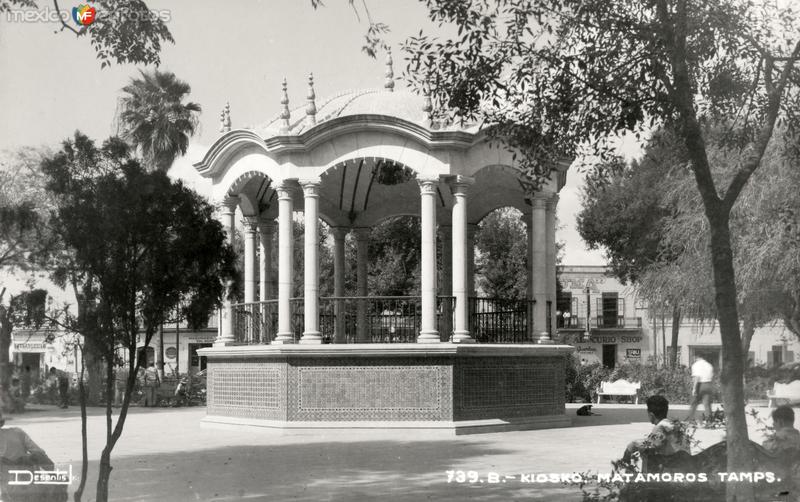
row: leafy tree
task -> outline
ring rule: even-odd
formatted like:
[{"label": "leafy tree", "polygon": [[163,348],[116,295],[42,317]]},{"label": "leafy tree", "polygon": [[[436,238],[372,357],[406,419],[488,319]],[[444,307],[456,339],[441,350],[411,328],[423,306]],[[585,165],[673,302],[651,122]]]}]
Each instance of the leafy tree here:
[{"label": "leafy tree", "polygon": [[[96,499],[108,500],[108,484],[111,471],[111,453],[122,433],[141,360],[137,360],[136,351],[140,336],[147,347],[158,328],[182,300],[209,308],[223,296],[222,280],[233,274],[233,252],[226,243],[221,224],[214,219],[212,207],[197,194],[179,182],[173,182],[162,171],[149,172],[136,160],[129,156],[127,145],[117,138],[109,139],[100,148],[78,132],[75,138],[64,143],[62,150],[43,162],[42,168],[49,178],[48,189],[57,197],[58,208],[53,217],[53,226],[73,258],[52,274],[57,281],[71,280],[78,291],[78,316],[63,322],[96,346],[105,363],[105,393],[113,396],[115,354],[119,347],[126,351],[129,375],[122,406],[115,424],[112,420],[111,400],[106,400],[106,442],[100,457]],[[80,498],[83,488],[82,484],[75,497]],[[187,308],[186,314],[195,313],[195,308]]]},{"label": "leafy tree", "polygon": [[[42,153],[33,149],[23,149],[15,152],[4,152],[0,159],[0,272],[11,273],[19,271],[30,272],[35,270],[36,257],[46,252],[55,244],[45,225],[47,202],[41,178],[36,167],[41,158]],[[0,295],[0,397],[3,403],[11,403],[7,396],[12,370],[9,361],[9,351],[14,327],[19,325],[20,300],[28,297],[26,293],[14,295],[9,292],[7,305],[3,303],[7,289],[3,286]]]},{"label": "leafy tree", "polygon": [[[794,12],[775,3],[746,0],[654,0],[647,2],[624,0],[572,0],[465,2],[458,0],[426,0],[432,21],[455,26],[457,37],[443,40],[419,34],[404,45],[410,56],[406,76],[416,88],[428,91],[442,120],[465,119],[491,124],[492,135],[517,151],[519,162],[536,186],[560,158],[572,156],[586,146],[603,155],[608,149],[607,137],[627,130],[639,133],[654,126],[671,128],[684,146],[710,234],[710,255],[716,307],[722,339],[722,391],[728,427],[728,470],[751,471],[742,381],[743,365],[733,254],[731,244],[731,211],[747,183],[758,168],[780,117],[786,154],[796,157],[800,76],[796,64],[800,51]],[[705,124],[727,125],[724,141],[739,152],[722,178],[711,170]],[[752,485],[728,484],[728,499],[752,500]]]},{"label": "leafy tree", "polygon": [[649,144],[643,159],[626,165],[621,158],[615,158],[588,174],[583,195],[583,208],[577,219],[578,231],[591,249],[605,248],[613,273],[624,283],[638,283],[639,288],[654,309],[670,309],[672,314],[671,350],[668,362],[673,369],[677,364],[678,337],[683,309],[688,307],[699,312],[704,297],[710,297],[709,288],[697,282],[696,277],[674,267],[678,254],[666,235],[665,224],[675,209],[662,199],[665,188],[664,180],[678,171],[685,175],[685,155],[673,136],[659,133]]},{"label": "leafy tree", "polygon": [[487,296],[508,299],[523,299],[527,297],[527,236],[525,226],[520,220],[518,212],[506,208],[491,212],[481,222],[475,235],[476,257],[476,279],[479,287]]},{"label": "leafy tree", "polygon": [[[372,295],[383,296],[402,296],[417,295],[419,290],[419,273],[421,250],[420,218],[405,216],[388,219],[373,227],[369,237],[368,255],[369,259],[368,282],[368,290]],[[355,260],[352,260],[353,266],[353,289],[355,292]],[[350,256],[356,257],[355,245]]]},{"label": "leafy tree", "polygon": [[[134,78],[123,90],[121,121],[125,138],[133,148],[138,150],[149,168],[166,172],[170,168],[176,157],[186,153],[190,137],[194,134],[198,120],[197,115],[201,110],[200,105],[192,102],[184,103],[184,99],[191,91],[189,84],[177,78],[173,72],[151,71],[140,71],[141,78]],[[157,360],[159,373],[163,378],[164,362],[164,333],[162,324],[159,328],[157,344]]]},{"label": "leafy tree", "polygon": [[[109,66],[113,61],[119,64],[132,63],[159,65],[160,60],[161,43],[166,42],[175,42],[162,17],[152,12],[143,0],[99,0],[91,2],[90,6],[96,9],[96,18],[91,24],[80,26],[71,22],[71,11],[61,9],[58,0],[52,0],[52,7],[59,16],[61,23],[61,32],[67,31],[79,38],[88,37],[102,68]],[[35,9],[40,5],[36,0],[0,0],[0,13],[22,8]]]},{"label": "leafy tree", "polygon": [[151,71],[140,71],[140,78],[135,78],[121,90],[126,94],[122,99],[122,111],[120,118],[123,128],[123,136],[134,148],[139,150],[147,166],[151,168],[165,171],[169,169],[176,157],[184,155],[187,150],[190,138],[195,132],[198,121],[197,115],[201,110],[200,104],[192,102],[184,103],[184,99],[191,91],[189,84],[177,78],[174,73],[155,69]]}]

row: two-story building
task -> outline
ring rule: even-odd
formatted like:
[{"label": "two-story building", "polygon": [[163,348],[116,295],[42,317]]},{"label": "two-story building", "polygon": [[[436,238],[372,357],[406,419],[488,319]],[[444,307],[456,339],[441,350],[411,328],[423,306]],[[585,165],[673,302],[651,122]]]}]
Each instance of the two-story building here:
[{"label": "two-story building", "polygon": [[[562,288],[557,298],[556,325],[559,339],[576,347],[576,355],[587,362],[599,361],[609,368],[630,361],[644,361],[653,356],[662,359],[672,346],[672,319],[670,314],[651,309],[645,300],[638,296],[635,285],[624,285],[604,266],[567,266],[558,266],[558,277]],[[690,365],[695,355],[702,355],[719,369],[721,358],[721,343],[718,323],[714,319],[698,318],[690,314],[682,318],[678,338],[678,356],[680,364]],[[748,357],[752,365],[776,366],[794,361],[794,355],[800,348],[797,338],[779,320],[757,328],[751,342]]]}]

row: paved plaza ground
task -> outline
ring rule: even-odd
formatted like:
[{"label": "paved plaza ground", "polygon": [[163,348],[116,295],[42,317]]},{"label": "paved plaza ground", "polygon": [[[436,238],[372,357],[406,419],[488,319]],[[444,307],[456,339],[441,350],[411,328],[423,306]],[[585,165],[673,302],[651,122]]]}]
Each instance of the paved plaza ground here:
[{"label": "paved plaza ground", "polygon": [[[112,455],[111,500],[204,501],[208,500],[331,501],[388,500],[411,501],[438,500],[454,501],[471,500],[492,501],[581,500],[578,489],[554,484],[521,483],[520,474],[543,473],[610,472],[610,460],[619,457],[628,441],[644,436],[651,428],[643,405],[602,404],[593,408],[602,416],[576,417],[576,405],[567,405],[574,426],[567,428],[447,437],[439,433],[408,431],[343,430],[334,432],[285,433],[261,428],[236,429],[208,428],[200,424],[206,408],[132,408],[121,439]],[[65,410],[41,406],[32,411],[9,417],[6,425],[24,428],[56,463],[72,464],[76,475],[80,469],[80,413],[76,407]],[[94,500],[96,470],[104,435],[103,409],[90,409],[90,473],[84,500]],[[490,473],[515,477],[497,484],[448,482],[447,470],[476,471],[485,481]],[[698,430],[696,437],[705,447],[723,438],[722,430]],[[687,408],[678,406],[671,415],[682,418]],[[760,441],[755,422],[751,424],[752,439]],[[767,418],[769,410],[761,409],[760,415]]]}]

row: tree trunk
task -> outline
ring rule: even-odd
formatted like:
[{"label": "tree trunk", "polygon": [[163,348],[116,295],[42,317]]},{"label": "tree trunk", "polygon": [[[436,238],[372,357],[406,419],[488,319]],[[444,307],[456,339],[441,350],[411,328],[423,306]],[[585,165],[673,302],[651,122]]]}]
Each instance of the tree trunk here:
[{"label": "tree trunk", "polygon": [[109,482],[110,476],[112,469],[110,462],[110,451],[107,446],[102,452],[98,471],[98,478],[96,496],[96,502],[108,502]]},{"label": "tree trunk", "polygon": [[[736,290],[729,224],[729,214],[718,207],[713,208],[705,207],[710,224],[712,264],[715,290],[715,301],[721,334],[722,348],[722,360],[721,383],[727,430],[727,472],[753,472],[753,464],[744,409],[743,369],[742,346],[738,319]],[[753,500],[753,485],[746,483],[727,483],[726,500],[739,502]]]},{"label": "tree trunk", "polygon": [[9,363],[9,353],[13,328],[10,316],[10,309],[0,304],[0,402],[6,412],[11,411],[10,404],[9,388],[11,376],[11,367]]},{"label": "tree trunk", "polygon": [[86,400],[87,390],[84,381],[84,373],[86,365],[86,359],[84,349],[81,350],[82,358],[82,362],[80,375],[78,380],[79,388],[79,394],[81,410],[81,431],[82,461],[81,472],[79,485],[74,494],[74,502],[81,502],[82,496],[85,489],[88,470],[88,452],[87,421]]},{"label": "tree trunk", "polygon": [[678,345],[678,341],[681,319],[682,319],[681,312],[681,308],[678,306],[673,306],[671,334],[671,345],[672,345],[669,356],[670,360],[669,361],[670,368],[675,369],[677,365]]}]

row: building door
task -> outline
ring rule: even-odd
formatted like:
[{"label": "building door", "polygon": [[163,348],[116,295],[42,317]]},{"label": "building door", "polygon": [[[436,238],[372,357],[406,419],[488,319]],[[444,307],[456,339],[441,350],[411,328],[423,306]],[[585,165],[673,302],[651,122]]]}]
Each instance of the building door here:
[{"label": "building door", "polygon": [[39,382],[41,375],[40,371],[42,360],[42,353],[21,353],[21,366],[23,371],[30,369],[31,382]]},{"label": "building door", "polygon": [[603,366],[611,369],[615,368],[616,363],[617,345],[615,344],[604,344],[602,347],[602,362]]},{"label": "building door", "polygon": [[212,347],[213,343],[190,343],[188,345],[190,360],[190,371],[194,373],[200,371],[206,370],[206,358],[200,356],[197,352],[198,349],[209,347]]}]

